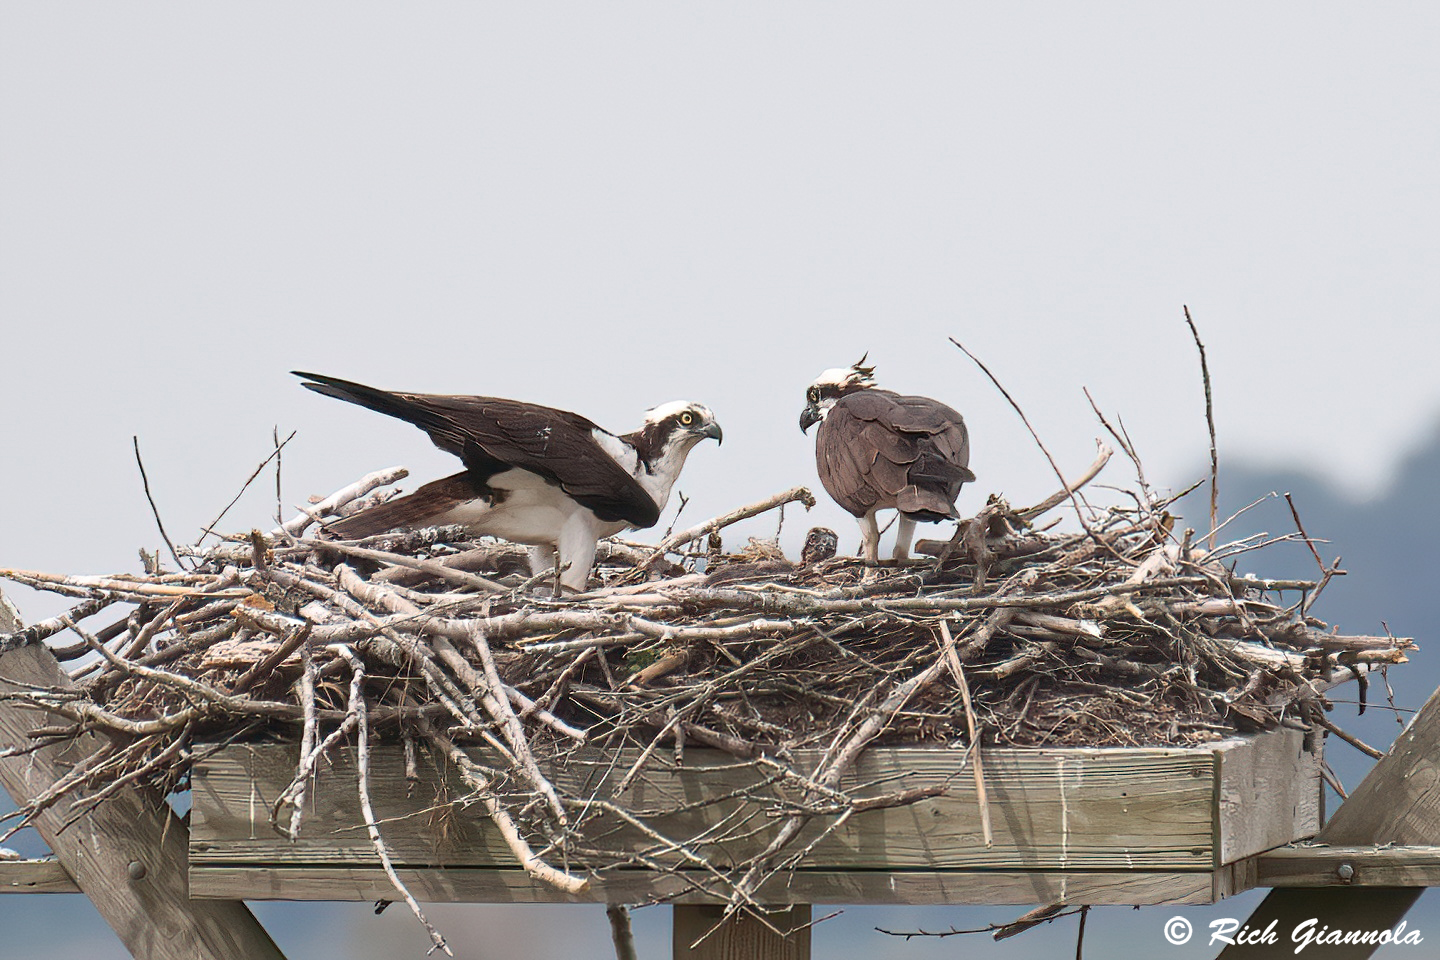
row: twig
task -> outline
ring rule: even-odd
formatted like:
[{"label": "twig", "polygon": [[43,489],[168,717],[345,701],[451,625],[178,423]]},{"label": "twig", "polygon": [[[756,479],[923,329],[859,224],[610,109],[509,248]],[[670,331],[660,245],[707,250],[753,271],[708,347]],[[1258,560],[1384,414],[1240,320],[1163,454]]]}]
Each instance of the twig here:
[{"label": "twig", "polygon": [[314,517],[337,511],[346,504],[365,496],[379,487],[395,483],[409,475],[407,468],[397,466],[369,474],[352,484],[330,495],[272,531],[271,536],[284,536],[299,537],[307,527],[315,521]]},{"label": "twig", "polygon": [[70,576],[6,568],[0,570],[0,576],[31,586],[63,593],[68,592],[63,588],[71,588],[75,595],[90,597],[96,592],[112,600],[128,597],[143,598],[207,597],[244,597],[252,592],[245,588],[225,588],[215,589],[202,584],[215,583],[218,577],[200,577],[193,581],[200,585],[191,587],[168,583],[145,580],[78,575]]},{"label": "twig", "polygon": [[341,652],[353,670],[350,688],[350,705],[357,719],[357,790],[367,832],[387,876],[397,891],[401,894],[415,916],[428,932],[432,942],[431,953],[438,949],[453,957],[444,937],[428,920],[395,869],[387,847],[380,833],[369,794],[369,735],[368,712],[362,688],[364,673],[363,662],[347,647],[342,647]]},{"label": "twig", "polygon": [[1064,488],[1034,506],[1017,511],[1017,516],[1028,521],[1032,521],[1055,507],[1068,498],[1072,498],[1081,489],[1093,480],[1103,469],[1113,455],[1113,449],[1103,442],[1097,441],[1097,457],[1088,468],[1072,483],[1066,484]]},{"label": "twig", "polygon": [[10,634],[0,634],[0,654],[4,653],[28,644],[40,642],[67,629],[70,622],[77,622],[97,613],[115,602],[115,597],[101,597],[85,600],[68,610],[64,615],[53,617],[33,623],[29,626]]},{"label": "twig", "polygon": [[282,468],[282,453],[283,445],[279,442],[278,431],[278,425],[273,425],[272,430],[272,437],[275,449],[275,523],[283,523]]},{"label": "twig", "polygon": [[442,753],[450,759],[467,783],[471,785],[507,845],[528,874],[565,892],[575,894],[583,892],[589,887],[588,881],[556,869],[539,858],[521,836],[513,820],[499,801],[488,777],[480,766],[472,761],[447,737],[426,721],[422,720],[420,729]]},{"label": "twig", "polygon": [[940,629],[943,640],[942,647],[945,658],[961,692],[971,747],[970,756],[976,787],[983,837],[987,849],[993,847],[993,835],[988,798],[983,771],[981,743],[969,688],[953,637],[946,620],[940,620]]},{"label": "twig", "polygon": [[1370,746],[1339,727],[1322,714],[1316,714],[1311,720],[1373,759],[1379,760],[1386,756],[1385,752]]},{"label": "twig", "polygon": [[417,559],[398,554],[354,546],[341,541],[327,541],[308,539],[297,539],[298,544],[316,549],[332,551],[347,556],[376,561],[417,570],[439,578],[492,593],[508,593],[510,588],[484,577],[448,567],[435,561]]},{"label": "twig", "polygon": [[809,509],[816,504],[814,496],[806,487],[799,486],[712,519],[705,522],[664,538],[661,543],[639,566],[646,569],[669,552],[687,543],[713,533],[731,524],[766,512],[793,501],[800,501]]},{"label": "twig", "polygon": [[138,444],[138,436],[132,436],[132,440],[136,461],[141,475],[144,492],[150,506],[160,534],[179,569],[187,569],[163,525],[158,508],[153,498]]},{"label": "twig", "polygon": [[203,528],[201,537],[195,541],[196,548],[203,542],[206,536],[213,535],[218,525],[244,494],[250,485],[272,459],[277,459],[284,447],[297,435],[293,430],[284,440],[276,443],[271,453],[260,463],[246,480],[237,494],[219,513],[216,518]]},{"label": "twig", "polygon": [[981,369],[1006,399],[1019,416],[1049,464],[1075,508],[1078,521],[1089,537],[1102,549],[1111,549],[1092,529],[1087,520],[1076,490],[1066,480],[1056,461],[1040,439],[1038,434],[1019,405],[984,363],[954,338],[947,338]]},{"label": "twig", "polygon": [[1206,420],[1209,437],[1210,471],[1211,475],[1210,494],[1210,524],[1209,549],[1214,551],[1218,501],[1218,461],[1211,381],[1205,347],[1200,337],[1187,305],[1183,307],[1184,316],[1198,350],[1201,368],[1205,399]]},{"label": "twig", "polygon": [[[316,711],[315,690],[317,670],[313,654],[308,645],[302,644],[300,648],[302,663],[302,673],[299,689],[301,704],[304,711],[300,756],[300,764],[302,771],[314,764],[316,757],[316,746],[318,735],[318,720]],[[306,797],[307,776],[298,777],[295,785],[293,805],[288,831],[290,840],[298,839]],[[276,800],[277,811],[280,801]],[[303,634],[303,627],[297,634]]]},{"label": "twig", "polygon": [[1290,493],[1286,492],[1284,497],[1290,510],[1297,529],[1310,551],[1321,571],[1321,579],[1314,590],[1304,597],[1298,608],[1302,614],[1313,606],[1333,576],[1345,573],[1338,568],[1341,558],[1337,557],[1333,565],[1327,567],[1315,547],[1314,542],[1306,532]]},{"label": "twig", "polygon": [[1320,766],[1320,771],[1322,778],[1335,792],[1343,801],[1348,799],[1348,794],[1343,785],[1334,772],[1327,761],[1322,760]]},{"label": "twig", "polygon": [[874,928],[879,932],[907,940],[922,937],[940,938],[985,933],[990,933],[997,939],[1004,939],[1025,931],[1036,925],[1078,913],[1082,908],[1067,911],[1063,910],[1064,904],[1051,904],[1037,908],[1011,922],[1000,924],[988,924],[982,927],[966,929],[957,929],[953,927],[949,930],[932,932],[923,930],[905,931],[896,931],[878,927]]}]

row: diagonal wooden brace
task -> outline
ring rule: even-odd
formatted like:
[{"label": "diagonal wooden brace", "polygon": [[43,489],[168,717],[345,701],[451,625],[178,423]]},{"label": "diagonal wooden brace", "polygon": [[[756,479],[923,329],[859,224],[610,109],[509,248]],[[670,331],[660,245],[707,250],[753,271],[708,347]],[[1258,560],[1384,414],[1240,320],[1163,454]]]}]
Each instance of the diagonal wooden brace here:
[{"label": "diagonal wooden brace", "polygon": [[[190,900],[188,894],[187,828],[163,800],[137,788],[126,788],[62,830],[68,811],[60,803],[36,816],[34,826],[60,862],[135,957],[150,960],[225,960],[240,957],[262,960],[284,960],[283,955],[243,902]],[[0,759],[0,782],[18,805],[43,792],[73,767],[75,761],[104,745],[101,735],[86,734],[69,743],[49,746],[29,754]],[[71,679],[44,644],[30,644],[0,655],[0,693],[15,686],[8,681],[56,687],[72,686]],[[0,700],[0,748],[31,743],[28,733],[38,727],[65,724],[64,718]],[[12,605],[0,594],[0,634],[12,633],[22,627]]]},{"label": "diagonal wooden brace", "polygon": [[[1440,835],[1440,690],[1435,691],[1394,743],[1316,836],[1316,841],[1338,846],[1434,844]],[[1262,930],[1275,920],[1278,943],[1272,945],[1228,946],[1220,953],[1220,960],[1262,960],[1272,957],[1294,958],[1296,948],[1289,935],[1299,923],[1312,918],[1334,930],[1381,930],[1399,923],[1425,888],[1412,887],[1322,888],[1273,889],[1245,923],[1253,930]],[[1365,960],[1378,949],[1378,945],[1353,944],[1310,948],[1327,960]]]}]

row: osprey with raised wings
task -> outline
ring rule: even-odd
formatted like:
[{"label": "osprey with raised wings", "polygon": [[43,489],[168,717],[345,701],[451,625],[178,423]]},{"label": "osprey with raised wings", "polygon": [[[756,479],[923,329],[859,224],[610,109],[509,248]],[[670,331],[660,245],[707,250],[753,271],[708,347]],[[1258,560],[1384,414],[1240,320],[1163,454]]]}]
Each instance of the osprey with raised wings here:
[{"label": "osprey with raised wings", "polygon": [[494,397],[389,392],[331,377],[296,371],[308,389],[402,419],[423,429],[437,446],[463,460],[465,471],[424,485],[411,494],[370,508],[328,526],[328,530],[347,539],[440,524],[461,524],[475,534],[487,534],[530,546],[531,569],[538,574],[556,565],[558,553],[561,586],[572,591],[584,591],[600,538],[656,524],[691,449],[704,438],[722,439],[722,430],[708,407],[692,402],[671,402],[651,409],[638,430],[622,435],[610,433],[578,414],[543,406]]},{"label": "osprey with raised wings", "polygon": [[819,478],[834,500],[859,520],[863,555],[868,562],[877,562],[880,536],[876,511],[893,508],[899,512],[894,558],[907,560],[916,522],[935,522],[958,517],[954,504],[962,485],[976,478],[969,468],[969,435],[961,414],[937,400],[878,389],[873,378],[874,367],[867,367],[863,357],[855,366],[825,370],[807,390],[807,402],[799,421],[803,433],[817,422],[816,453]]}]

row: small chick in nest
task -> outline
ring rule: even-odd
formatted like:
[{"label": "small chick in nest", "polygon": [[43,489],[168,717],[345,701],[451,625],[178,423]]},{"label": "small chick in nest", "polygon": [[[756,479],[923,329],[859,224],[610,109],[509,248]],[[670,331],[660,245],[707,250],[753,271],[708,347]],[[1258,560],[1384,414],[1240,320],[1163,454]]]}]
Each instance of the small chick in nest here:
[{"label": "small chick in nest", "polygon": [[[760,575],[790,573],[798,566],[786,557],[776,538],[751,538],[744,549],[730,562],[709,573],[706,579],[707,586],[744,580]],[[808,532],[802,552],[802,564],[807,566],[833,558],[838,550],[838,535],[828,528],[814,528]]]},{"label": "small chick in nest", "polygon": [[801,564],[809,565],[833,558],[836,554],[838,549],[838,536],[836,532],[828,528],[819,527],[809,530],[801,554]]}]

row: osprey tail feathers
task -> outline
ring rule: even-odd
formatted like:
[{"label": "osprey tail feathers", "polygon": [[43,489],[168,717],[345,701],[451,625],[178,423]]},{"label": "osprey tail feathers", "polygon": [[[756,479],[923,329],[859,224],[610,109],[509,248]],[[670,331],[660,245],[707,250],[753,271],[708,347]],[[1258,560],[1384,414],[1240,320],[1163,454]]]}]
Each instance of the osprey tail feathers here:
[{"label": "osprey tail feathers", "polygon": [[922,522],[937,522],[958,517],[958,513],[952,501],[941,491],[912,484],[903,488],[896,496],[895,507],[902,515],[911,519]]},{"label": "osprey tail feathers", "polygon": [[975,475],[968,468],[927,450],[919,456],[907,471],[908,484],[896,494],[896,508],[903,514],[925,522],[934,522],[959,517],[954,503],[963,484],[975,480]]}]

